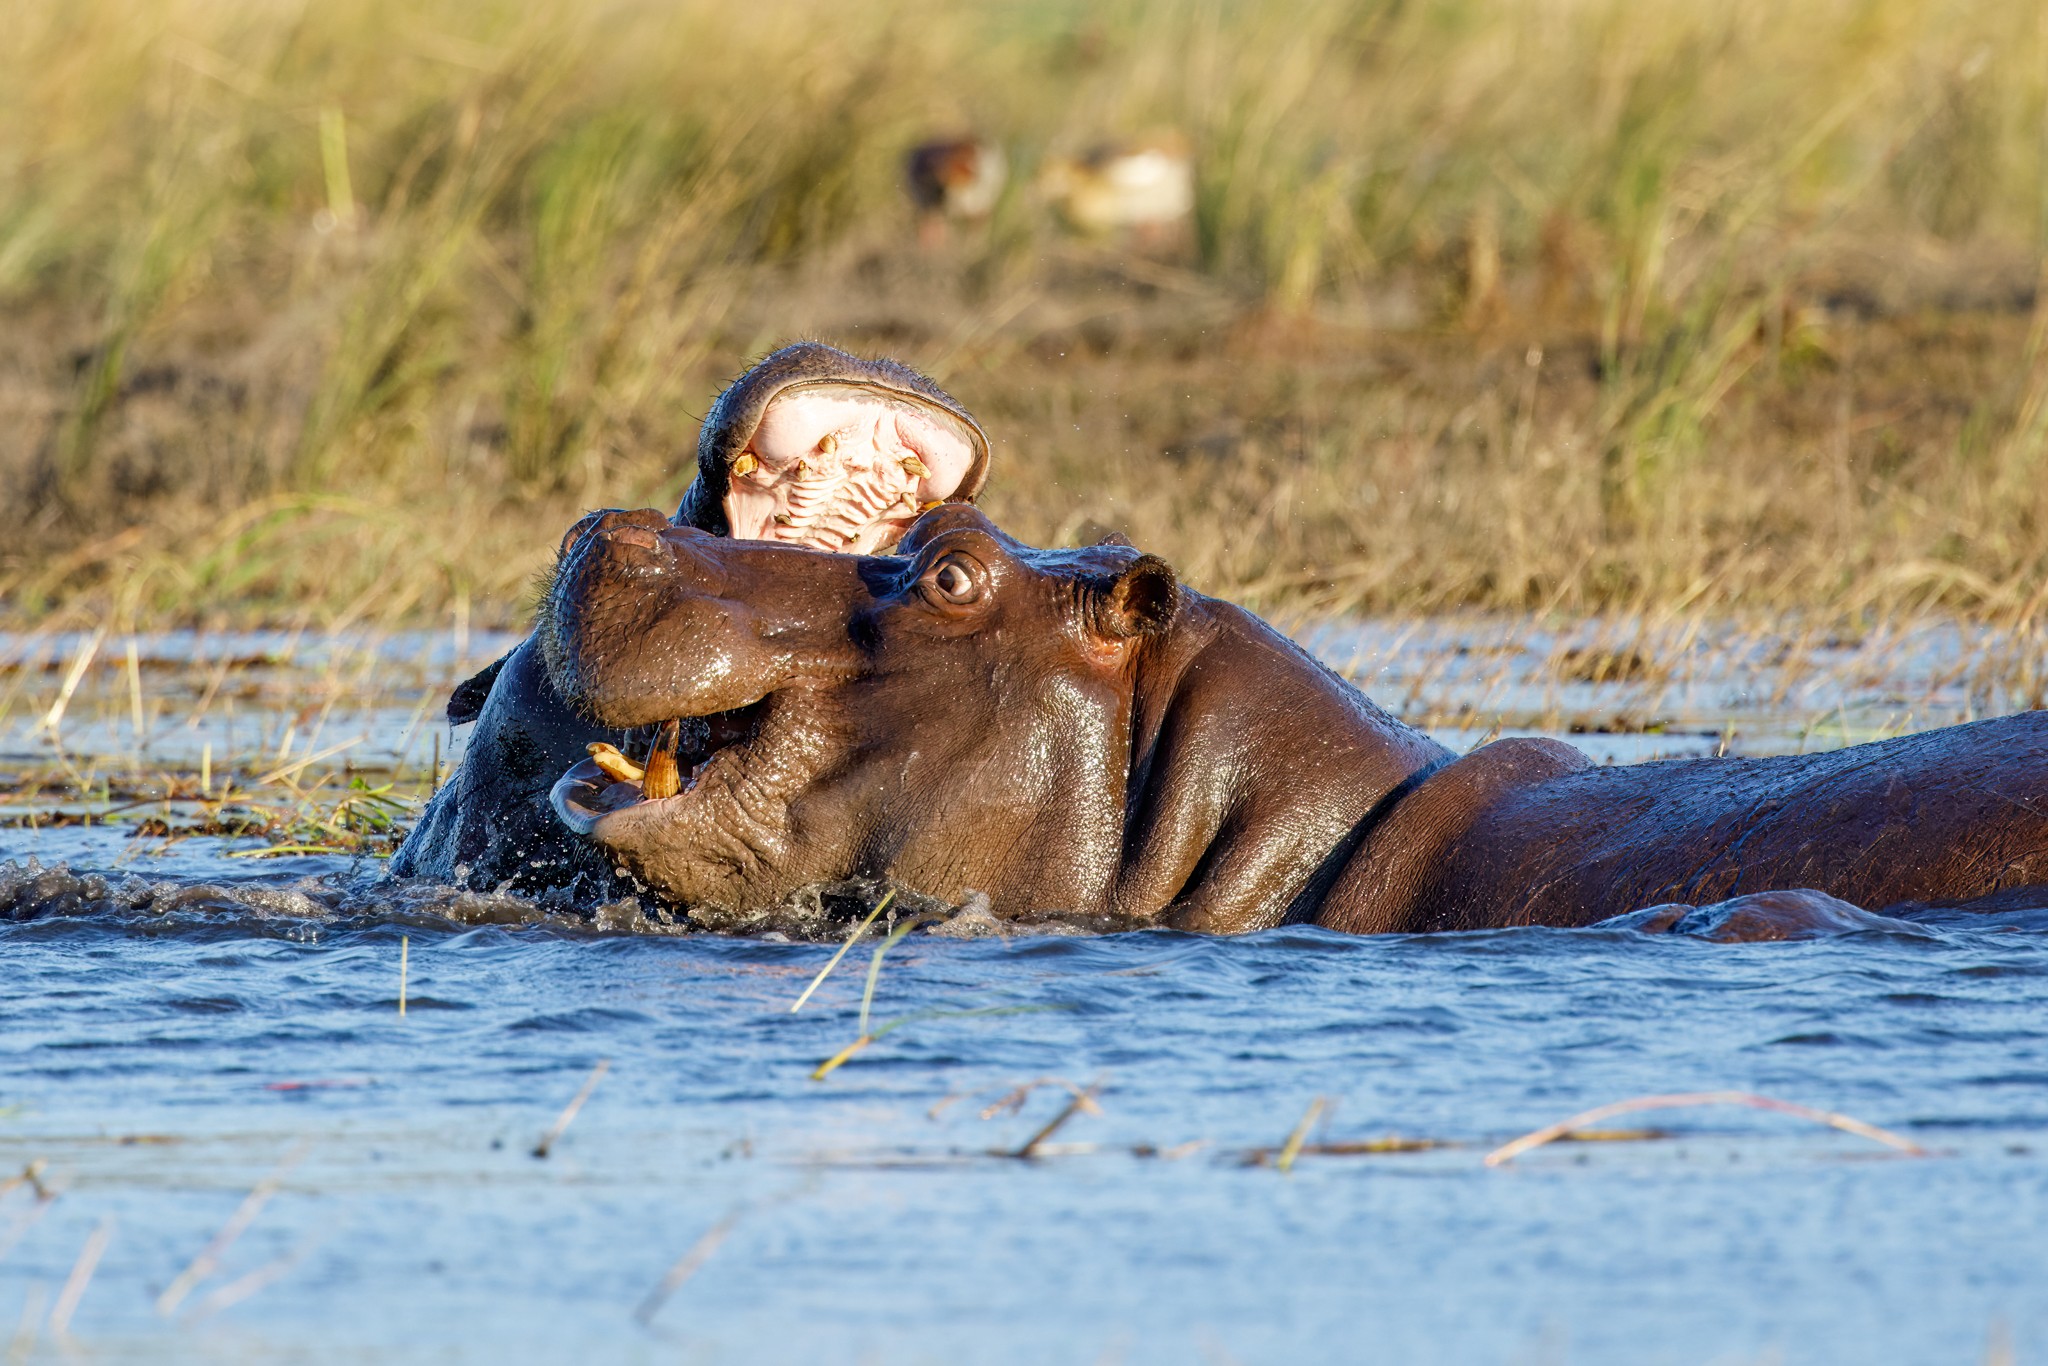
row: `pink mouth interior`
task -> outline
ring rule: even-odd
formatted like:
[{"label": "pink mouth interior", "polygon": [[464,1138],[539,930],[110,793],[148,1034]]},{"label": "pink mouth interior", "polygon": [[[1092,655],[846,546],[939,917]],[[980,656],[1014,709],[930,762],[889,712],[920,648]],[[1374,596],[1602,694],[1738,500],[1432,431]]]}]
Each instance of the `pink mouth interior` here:
[{"label": "pink mouth interior", "polygon": [[738,538],[791,542],[844,553],[869,554],[897,541],[925,508],[953,496],[974,466],[976,450],[963,424],[938,409],[860,386],[819,384],[794,389],[771,403],[733,474],[725,503],[731,534]]}]

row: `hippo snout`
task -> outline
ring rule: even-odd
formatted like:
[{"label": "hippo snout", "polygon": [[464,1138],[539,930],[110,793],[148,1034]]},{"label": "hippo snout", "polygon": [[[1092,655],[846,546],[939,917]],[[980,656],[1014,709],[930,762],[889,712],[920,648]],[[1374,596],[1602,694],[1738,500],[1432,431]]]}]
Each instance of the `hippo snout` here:
[{"label": "hippo snout", "polygon": [[674,550],[664,533],[675,534],[673,526],[657,512],[645,509],[628,512],[606,512],[592,519],[581,537],[565,550],[565,559],[578,562],[585,573],[594,572],[635,580],[666,571],[674,566]]}]

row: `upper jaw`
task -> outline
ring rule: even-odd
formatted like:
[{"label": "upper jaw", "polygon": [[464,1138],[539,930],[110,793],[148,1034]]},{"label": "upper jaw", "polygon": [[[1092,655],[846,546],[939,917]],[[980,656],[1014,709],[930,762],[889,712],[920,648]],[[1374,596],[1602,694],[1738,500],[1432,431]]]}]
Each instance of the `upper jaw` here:
[{"label": "upper jaw", "polygon": [[951,499],[974,497],[986,466],[986,445],[978,429],[952,412],[913,395],[869,384],[821,381],[788,386],[767,405],[756,428],[729,464],[723,508],[731,535],[744,539],[783,541],[842,553],[869,554],[897,541],[923,511]]}]

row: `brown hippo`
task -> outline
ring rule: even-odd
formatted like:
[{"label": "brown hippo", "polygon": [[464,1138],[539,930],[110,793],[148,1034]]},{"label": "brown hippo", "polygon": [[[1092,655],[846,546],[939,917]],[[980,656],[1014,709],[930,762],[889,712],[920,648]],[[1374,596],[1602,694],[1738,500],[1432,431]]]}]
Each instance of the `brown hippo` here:
[{"label": "brown hippo", "polygon": [[[864,554],[894,542],[922,511],[945,501],[972,501],[986,482],[989,446],[976,421],[931,381],[893,360],[865,360],[820,343],[798,343],[770,354],[722,392],[701,426],[696,477],[683,497],[675,522],[715,534]],[[455,881],[474,887],[537,890],[567,886],[593,896],[610,891],[611,865],[564,831],[549,809],[548,792],[559,773],[597,742],[624,743],[622,731],[573,710],[552,686],[532,639],[457,688],[447,710],[452,724],[477,723],[459,769],[434,797],[393,860],[394,872]]]},{"label": "brown hippo", "polygon": [[688,759],[681,791],[652,799],[617,763],[575,762],[552,791],[561,822],[671,902],[729,912],[769,906],[809,885],[875,877],[956,903],[978,889],[1008,918],[1063,912],[1111,924],[1236,932],[1303,920],[1360,933],[1585,924],[1652,905],[1667,929],[1694,904],[1792,888],[1811,893],[1746,900],[1709,919],[1748,926],[1750,939],[1856,922],[1857,908],[2048,897],[2048,713],[2028,713],[1814,756],[1660,762],[1606,769],[1555,740],[1502,740],[1460,757],[1397,721],[1247,611],[1180,587],[1167,564],[1119,542],[1060,552],[1023,547],[967,506],[925,514],[889,560],[713,538],[648,511],[607,514],[578,528],[559,563],[535,631],[554,685],[605,725],[623,728],[709,717],[719,741]]}]

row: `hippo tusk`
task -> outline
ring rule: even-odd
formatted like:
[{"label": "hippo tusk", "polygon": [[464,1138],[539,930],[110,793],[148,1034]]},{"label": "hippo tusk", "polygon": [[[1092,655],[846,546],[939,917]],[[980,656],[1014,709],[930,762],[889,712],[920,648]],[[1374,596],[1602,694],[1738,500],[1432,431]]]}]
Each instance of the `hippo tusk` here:
[{"label": "hippo tusk", "polygon": [[617,781],[641,781],[646,773],[642,767],[634,763],[613,745],[603,742],[592,742],[585,747],[593,762],[605,773]]},{"label": "hippo tusk", "polygon": [[647,758],[642,787],[643,797],[648,800],[658,800],[677,795],[683,789],[677,758],[680,725],[678,721],[672,719],[662,724]]},{"label": "hippo tusk", "polygon": [[835,435],[828,433],[821,437],[817,445],[817,449],[822,455],[831,456],[836,452],[838,443]]},{"label": "hippo tusk", "polygon": [[757,455],[749,449],[734,459],[730,468],[731,477],[744,477],[753,473],[759,468],[760,462]]},{"label": "hippo tusk", "polygon": [[906,474],[914,478],[927,478],[930,474],[930,470],[920,458],[914,455],[903,458],[900,463],[901,467]]}]

